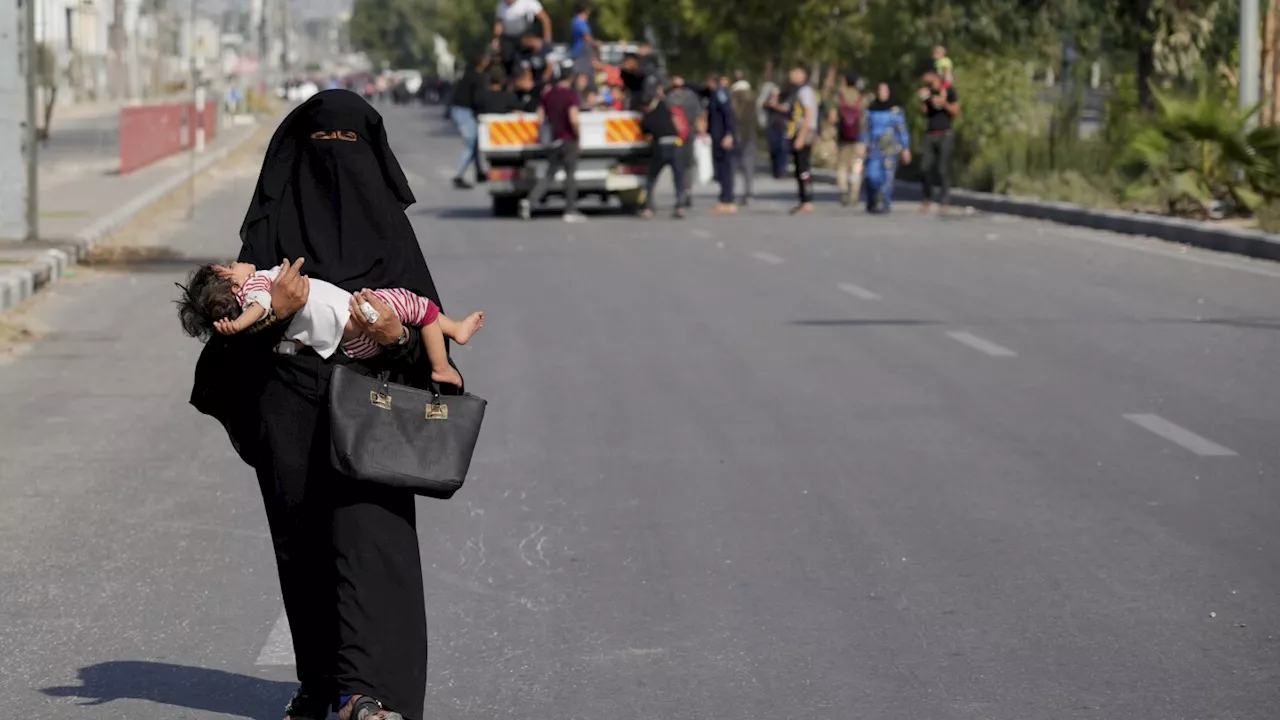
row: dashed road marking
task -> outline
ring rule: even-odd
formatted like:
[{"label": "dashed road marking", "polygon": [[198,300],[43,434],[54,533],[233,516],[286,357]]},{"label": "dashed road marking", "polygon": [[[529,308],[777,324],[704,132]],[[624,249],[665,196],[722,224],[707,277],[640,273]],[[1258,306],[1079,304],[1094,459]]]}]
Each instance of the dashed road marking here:
[{"label": "dashed road marking", "polygon": [[838,286],[840,290],[848,294],[863,300],[882,300],[881,296],[857,285],[852,283],[839,283]]},{"label": "dashed road marking", "polygon": [[295,658],[291,633],[286,613],[282,610],[267,639],[254,665],[267,666],[295,665]]},{"label": "dashed road marking", "polygon": [[690,232],[693,236],[705,239],[708,239],[712,237],[712,233],[706,230],[702,229],[692,229]]},{"label": "dashed road marking", "polygon": [[785,262],[783,258],[773,254],[765,252],[758,252],[753,253],[753,257],[763,262],[773,265],[778,265]]},{"label": "dashed road marking", "polygon": [[1215,457],[1236,456],[1237,452],[1205,438],[1154,414],[1125,414],[1123,417],[1141,427],[1202,457]]},{"label": "dashed road marking", "polygon": [[969,332],[947,332],[948,336],[957,341],[970,347],[993,357],[1016,357],[1017,353],[1010,349],[984,339]]}]

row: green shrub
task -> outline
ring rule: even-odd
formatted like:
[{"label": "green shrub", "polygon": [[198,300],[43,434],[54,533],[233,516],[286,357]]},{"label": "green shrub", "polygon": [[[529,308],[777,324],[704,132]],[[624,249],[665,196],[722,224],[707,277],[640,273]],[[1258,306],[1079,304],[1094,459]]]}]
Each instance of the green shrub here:
[{"label": "green shrub", "polygon": [[1259,228],[1264,231],[1270,233],[1280,233],[1280,202],[1272,201],[1260,207],[1255,213]]},{"label": "green shrub", "polygon": [[1258,108],[1243,111],[1227,96],[1205,82],[1194,96],[1182,96],[1154,91],[1158,111],[1135,129],[1116,167],[1125,182],[1124,196],[1127,200],[1156,204],[1171,214],[1202,218],[1223,215],[1243,215],[1258,209],[1280,194],[1280,129],[1271,125],[1250,129],[1250,121]]}]

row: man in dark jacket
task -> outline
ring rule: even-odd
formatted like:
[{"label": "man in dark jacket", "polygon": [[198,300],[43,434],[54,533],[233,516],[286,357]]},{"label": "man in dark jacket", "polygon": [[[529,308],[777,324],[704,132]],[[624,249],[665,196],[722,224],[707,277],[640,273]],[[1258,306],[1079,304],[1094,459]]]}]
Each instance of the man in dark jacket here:
[{"label": "man in dark jacket", "polygon": [[694,153],[694,137],[700,129],[705,127],[703,99],[695,90],[687,86],[683,78],[678,76],[671,79],[671,90],[667,97],[667,104],[673,108],[679,108],[683,113],[688,124],[689,132],[685,142],[681,145],[680,150],[685,171],[684,176],[683,201],[685,207],[692,207],[692,181],[695,174],[693,170],[695,164]]},{"label": "man in dark jacket", "polygon": [[463,76],[455,86],[450,106],[450,116],[462,138],[464,146],[457,172],[453,180],[454,187],[460,189],[468,189],[472,187],[465,179],[467,169],[474,164],[478,180],[483,178],[483,170],[477,147],[478,126],[476,116],[486,90],[486,80],[485,76],[489,63],[488,55],[483,53],[473,56],[468,64]]},{"label": "man in dark jacket", "polygon": [[766,131],[772,172],[775,179],[780,179],[786,175],[791,153],[791,147],[788,141],[788,128],[790,117],[789,97],[793,91],[790,87],[774,87],[767,96],[763,106],[766,116]]},{"label": "man in dark jacket", "polygon": [[715,175],[720,187],[719,201],[713,212],[717,214],[731,214],[737,211],[733,190],[734,178],[732,163],[732,155],[737,132],[734,114],[729,92],[721,86],[721,74],[715,73],[707,78],[706,87],[708,95],[707,125],[712,144]]},{"label": "man in dark jacket", "polygon": [[506,75],[500,66],[491,66],[488,71],[489,90],[481,97],[476,111],[477,115],[490,114],[504,114],[514,112],[518,109],[519,103],[515,93],[507,87]]},{"label": "man in dark jacket", "polygon": [[663,99],[664,93],[659,89],[646,106],[641,123],[641,130],[651,143],[651,162],[646,184],[646,198],[641,217],[648,219],[653,217],[654,197],[657,180],[664,168],[671,166],[676,194],[673,216],[678,219],[685,216],[683,196],[685,168],[680,150],[682,141],[670,107]]}]

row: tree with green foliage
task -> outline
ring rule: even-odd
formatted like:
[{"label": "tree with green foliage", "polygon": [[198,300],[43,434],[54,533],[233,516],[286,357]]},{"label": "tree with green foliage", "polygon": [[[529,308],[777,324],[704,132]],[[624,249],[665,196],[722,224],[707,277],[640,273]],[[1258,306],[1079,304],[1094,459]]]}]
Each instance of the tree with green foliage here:
[{"label": "tree with green foliage", "polygon": [[355,0],[349,30],[353,47],[364,53],[378,66],[386,65],[396,68],[421,68],[429,66],[433,60],[435,31],[441,25],[437,7],[446,4],[431,0]]}]

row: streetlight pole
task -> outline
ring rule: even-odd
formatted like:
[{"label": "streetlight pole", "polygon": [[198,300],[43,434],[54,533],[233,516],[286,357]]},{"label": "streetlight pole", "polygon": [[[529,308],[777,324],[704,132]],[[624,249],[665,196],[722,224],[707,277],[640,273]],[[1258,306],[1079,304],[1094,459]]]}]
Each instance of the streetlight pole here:
[{"label": "streetlight pole", "polygon": [[[189,161],[189,201],[187,213],[188,220],[194,218],[196,202],[196,170],[197,134],[203,132],[203,111],[199,86],[200,80],[196,60],[196,0],[191,0],[187,47],[190,66],[190,74],[192,89],[192,106],[188,114],[190,119],[188,123]],[[202,128],[197,131],[197,124]]]},{"label": "streetlight pole", "polygon": [[40,48],[36,40],[36,15],[35,0],[23,0],[24,16],[23,20],[25,49],[26,115],[25,137],[26,159],[26,182],[27,186],[25,216],[26,233],[25,239],[29,241],[39,240],[39,196],[37,107],[38,67],[41,60]]},{"label": "streetlight pole", "polygon": [[1247,110],[1254,107],[1259,99],[1259,90],[1260,72],[1259,68],[1260,52],[1259,24],[1260,20],[1259,0],[1241,0],[1239,29],[1240,33],[1240,62],[1238,83],[1240,108]]}]

